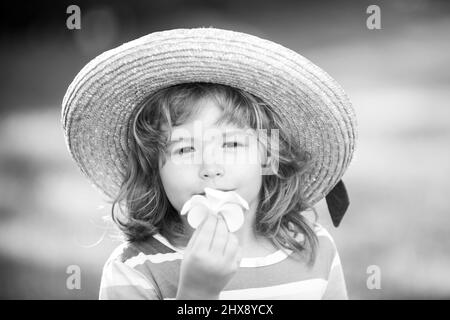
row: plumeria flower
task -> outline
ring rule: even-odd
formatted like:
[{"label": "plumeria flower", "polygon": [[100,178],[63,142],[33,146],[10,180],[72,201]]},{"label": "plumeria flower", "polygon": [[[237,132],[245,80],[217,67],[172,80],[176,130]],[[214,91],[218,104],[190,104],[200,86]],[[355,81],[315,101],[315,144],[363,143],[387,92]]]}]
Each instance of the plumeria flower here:
[{"label": "plumeria flower", "polygon": [[207,215],[211,213],[216,215],[220,212],[223,216],[228,228],[230,232],[235,232],[244,224],[244,213],[242,209],[249,210],[249,205],[239,194],[233,191],[228,191],[226,192],[209,188],[204,188],[205,196],[201,195],[194,195],[184,204],[180,215],[184,215],[188,213],[187,220],[192,228],[196,229]]}]

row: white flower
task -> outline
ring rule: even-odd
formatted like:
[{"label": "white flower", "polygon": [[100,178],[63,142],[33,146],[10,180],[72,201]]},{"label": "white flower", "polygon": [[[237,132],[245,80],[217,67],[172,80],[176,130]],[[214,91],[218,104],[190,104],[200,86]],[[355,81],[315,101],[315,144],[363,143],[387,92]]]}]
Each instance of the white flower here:
[{"label": "white flower", "polygon": [[226,192],[209,188],[204,188],[205,196],[197,195],[192,196],[183,206],[181,211],[181,215],[188,213],[187,220],[188,222],[194,229],[198,227],[208,213],[217,214],[220,212],[223,216],[230,232],[235,232],[244,224],[244,216],[243,209],[249,210],[249,205],[238,193],[231,191]]}]

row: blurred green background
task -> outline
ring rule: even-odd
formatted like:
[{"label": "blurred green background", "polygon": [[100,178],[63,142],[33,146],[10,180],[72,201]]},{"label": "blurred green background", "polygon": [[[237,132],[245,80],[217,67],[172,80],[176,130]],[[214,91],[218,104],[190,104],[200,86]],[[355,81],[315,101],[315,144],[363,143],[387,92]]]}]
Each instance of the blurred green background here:
[{"label": "blurred green background", "polygon": [[[324,69],[343,86],[354,104],[359,124],[359,138],[354,159],[344,178],[351,198],[351,206],[340,227],[332,227],[324,202],[318,204],[320,219],[334,237],[339,249],[351,299],[393,299],[450,298],[450,196],[450,104],[450,4],[444,1],[341,1],[316,3],[312,1],[204,1],[65,1],[22,4],[1,3],[0,60],[1,79],[0,92],[0,299],[97,299],[102,265],[119,241],[112,239],[113,229],[102,217],[109,215],[110,206],[82,175],[67,152],[60,122],[61,102],[68,85],[83,66],[101,52],[148,33],[172,28],[210,26],[246,32],[273,40],[299,52]],[[381,9],[381,30],[370,30],[366,27],[367,7],[376,3]],[[66,7],[76,3],[81,9],[81,30],[68,30]],[[78,265],[81,271],[81,289],[67,289],[67,267]],[[381,289],[367,288],[368,267],[374,265],[381,271]]]}]

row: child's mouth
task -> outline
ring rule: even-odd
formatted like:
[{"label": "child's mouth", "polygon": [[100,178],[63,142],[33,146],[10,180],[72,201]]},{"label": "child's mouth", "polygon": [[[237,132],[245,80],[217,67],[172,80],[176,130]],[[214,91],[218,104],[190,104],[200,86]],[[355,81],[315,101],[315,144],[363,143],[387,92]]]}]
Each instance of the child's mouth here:
[{"label": "child's mouth", "polygon": [[[223,192],[227,192],[234,191],[237,189],[216,189],[214,190],[218,190]],[[200,195],[204,196],[207,194],[204,192],[199,192],[201,193],[196,193],[193,195]]]}]

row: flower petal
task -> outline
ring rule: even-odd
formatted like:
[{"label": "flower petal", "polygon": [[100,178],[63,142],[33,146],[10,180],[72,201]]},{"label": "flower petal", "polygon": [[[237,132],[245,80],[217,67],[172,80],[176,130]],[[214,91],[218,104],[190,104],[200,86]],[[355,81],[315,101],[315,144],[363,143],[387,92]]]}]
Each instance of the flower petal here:
[{"label": "flower petal", "polygon": [[192,228],[196,229],[208,214],[210,210],[205,205],[199,204],[194,206],[193,206],[188,215],[187,218],[188,223],[190,224]]},{"label": "flower petal", "polygon": [[225,203],[219,210],[222,214],[224,218],[230,232],[234,232],[241,228],[244,222],[244,215],[242,207],[240,205],[233,203]]},{"label": "flower petal", "polygon": [[186,201],[181,210],[180,214],[183,215],[184,215],[191,209],[192,205],[192,200],[190,199],[187,201]]},{"label": "flower petal", "polygon": [[207,202],[207,198],[203,196],[199,195],[194,195],[187,201],[186,202],[183,206],[180,213],[181,215],[185,215],[193,206],[200,204],[204,204]]},{"label": "flower petal", "polygon": [[243,209],[249,210],[249,205],[239,194],[234,191],[230,191],[226,192],[210,188],[205,188],[205,196],[197,195],[192,196],[183,206],[181,211],[181,215],[188,213],[187,220],[191,227],[197,228],[207,214],[218,214],[218,212],[222,212],[230,232],[235,232],[244,224],[244,214]]},{"label": "flower petal", "polygon": [[205,188],[205,193],[207,198],[211,200],[215,204],[216,208],[214,209],[216,209],[220,206],[225,203],[235,203],[239,204],[244,208],[249,211],[249,206],[248,204],[237,192],[233,191],[228,191],[226,192],[210,188]]}]

